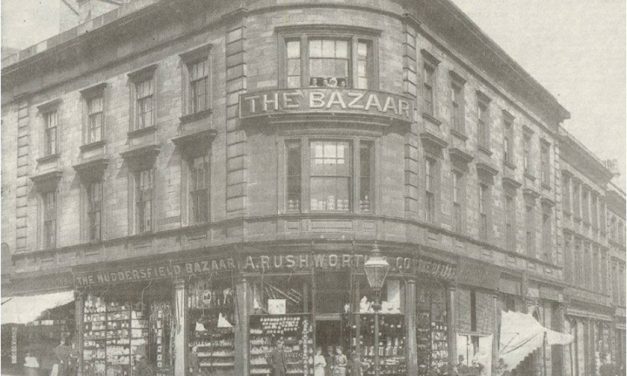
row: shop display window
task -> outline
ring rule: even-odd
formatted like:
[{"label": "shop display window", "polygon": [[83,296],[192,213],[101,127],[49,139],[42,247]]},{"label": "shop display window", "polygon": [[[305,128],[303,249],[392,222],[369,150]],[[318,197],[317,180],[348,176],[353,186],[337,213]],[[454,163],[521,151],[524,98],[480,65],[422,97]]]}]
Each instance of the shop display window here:
[{"label": "shop display window", "polygon": [[282,276],[261,276],[253,286],[253,310],[255,314],[284,314],[307,313],[311,311],[311,275],[300,275],[293,274]]},{"label": "shop display window", "polygon": [[78,363],[75,339],[75,321],[74,302],[43,312],[36,320],[26,324],[12,324],[2,325],[2,340],[1,344],[2,356],[1,360],[2,368],[2,374],[22,374],[25,363],[36,362],[42,372],[49,372],[57,361],[55,354],[55,349],[60,343],[60,339],[65,339],[66,345],[73,349],[71,353],[69,367],[76,368]]},{"label": "shop display window", "polygon": [[234,311],[235,294],[232,279],[228,278],[220,279],[213,278],[193,281],[188,288],[188,307],[190,338],[188,342],[190,347],[190,357],[189,366],[193,369],[197,368],[201,371],[213,375],[234,375],[235,355],[235,347],[233,326],[235,322]]},{"label": "shop display window", "polygon": [[92,376],[131,376],[138,373],[138,360],[143,356],[156,375],[172,375],[173,358],[174,332],[171,328],[173,321],[171,287],[149,284],[140,286],[126,286],[104,291],[89,293],[85,299],[83,314],[83,375]]},{"label": "shop display window", "polygon": [[417,343],[418,375],[428,375],[430,370],[435,370],[439,374],[443,374],[447,371],[448,365],[448,331],[446,297],[446,291],[443,287],[435,286],[423,285],[417,287],[417,321],[416,325],[417,335]]}]

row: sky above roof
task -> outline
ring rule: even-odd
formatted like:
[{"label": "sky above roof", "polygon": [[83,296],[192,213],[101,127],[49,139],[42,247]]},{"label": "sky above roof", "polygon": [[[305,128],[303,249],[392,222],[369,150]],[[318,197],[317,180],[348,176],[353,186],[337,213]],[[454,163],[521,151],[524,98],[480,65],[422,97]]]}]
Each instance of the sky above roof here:
[{"label": "sky above roof", "polygon": [[[488,35],[537,80],[548,89],[571,114],[571,119],[564,123],[565,128],[577,138],[601,159],[617,159],[620,172],[625,172],[626,129],[626,65],[625,0],[451,0],[463,11]],[[60,0],[2,0],[2,42],[4,47],[25,48],[58,33]],[[625,189],[624,173],[617,183]]]}]

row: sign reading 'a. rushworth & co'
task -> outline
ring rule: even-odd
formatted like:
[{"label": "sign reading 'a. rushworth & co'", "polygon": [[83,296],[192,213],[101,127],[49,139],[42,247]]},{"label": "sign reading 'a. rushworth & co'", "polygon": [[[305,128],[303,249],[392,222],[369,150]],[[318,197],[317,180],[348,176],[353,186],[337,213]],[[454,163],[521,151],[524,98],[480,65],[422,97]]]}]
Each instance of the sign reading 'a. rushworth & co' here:
[{"label": "sign reading 'a. rushworth & co'", "polygon": [[395,94],[377,91],[334,88],[336,89],[312,88],[305,89],[289,89],[258,91],[240,95],[240,118],[245,119],[260,116],[307,113],[339,113],[384,116],[408,122],[413,121],[414,106],[411,99]]}]

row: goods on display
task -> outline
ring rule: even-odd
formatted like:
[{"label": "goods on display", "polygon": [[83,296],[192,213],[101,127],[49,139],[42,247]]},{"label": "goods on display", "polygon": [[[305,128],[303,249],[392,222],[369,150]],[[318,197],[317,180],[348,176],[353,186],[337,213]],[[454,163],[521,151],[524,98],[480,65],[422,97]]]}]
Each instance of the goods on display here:
[{"label": "goods on display", "polygon": [[170,328],[171,313],[170,304],[166,302],[154,303],[149,307],[150,317],[146,317],[145,306],[141,303],[132,303],[128,301],[119,301],[91,295],[85,300],[83,316],[84,333],[83,338],[83,374],[90,376],[130,376],[134,374],[133,366],[138,355],[144,355],[156,368],[158,375],[170,375]]},{"label": "goods on display", "polygon": [[201,280],[192,284],[188,290],[188,303],[191,335],[189,343],[191,351],[196,351],[199,367],[213,375],[233,375],[235,363],[235,350],[233,326],[234,320],[234,292],[229,282],[222,281],[216,282]]},{"label": "goods on display", "polygon": [[250,347],[250,375],[271,375],[272,367],[268,357],[274,347],[274,343],[277,338],[282,338],[284,342],[284,348],[287,361],[287,375],[313,375],[313,365],[310,361],[314,354],[311,319],[309,315],[252,315],[250,319],[249,339]]},{"label": "goods on display", "polygon": [[406,375],[405,342],[404,315],[399,314],[378,314],[379,324],[378,345],[375,341],[375,315],[370,313],[361,313],[363,314],[344,315],[345,322],[344,326],[351,329],[344,331],[350,333],[350,345],[351,353],[356,352],[360,355],[360,359],[365,367],[364,375],[374,375],[375,356],[378,352],[380,363],[380,375]]},{"label": "goods on display", "polygon": [[449,358],[448,345],[448,332],[447,315],[444,290],[436,288],[424,288],[418,290],[417,301],[418,305],[416,327],[417,355],[418,363],[418,376],[424,376],[428,375],[430,370],[441,373],[447,372]]}]

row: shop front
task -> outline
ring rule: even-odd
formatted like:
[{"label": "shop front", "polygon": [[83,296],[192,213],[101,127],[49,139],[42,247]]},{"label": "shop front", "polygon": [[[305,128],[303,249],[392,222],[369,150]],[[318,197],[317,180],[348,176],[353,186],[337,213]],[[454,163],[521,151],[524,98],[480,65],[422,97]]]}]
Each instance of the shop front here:
[{"label": "shop front", "polygon": [[196,374],[200,372],[215,375],[271,375],[275,365],[272,354],[280,340],[287,374],[313,375],[322,370],[343,374],[360,365],[364,375],[426,375],[429,369],[445,369],[449,363],[451,340],[451,284],[455,277],[455,265],[426,257],[399,255],[382,257],[390,267],[379,286],[374,286],[364,266],[371,258],[368,252],[310,252],[283,253],[257,252],[210,256],[187,260],[169,259],[149,265],[127,264],[108,269],[75,271],[75,282],[80,298],[79,338],[83,375],[138,375],[138,367],[149,366],[159,375]]}]

